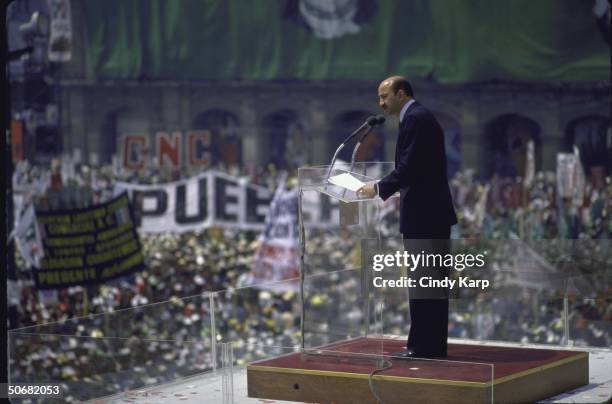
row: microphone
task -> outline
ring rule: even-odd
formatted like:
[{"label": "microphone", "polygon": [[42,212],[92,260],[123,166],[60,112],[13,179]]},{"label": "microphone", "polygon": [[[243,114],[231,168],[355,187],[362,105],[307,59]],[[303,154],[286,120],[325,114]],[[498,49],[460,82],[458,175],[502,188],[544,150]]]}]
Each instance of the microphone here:
[{"label": "microphone", "polygon": [[365,131],[359,140],[360,144],[365,138],[370,133],[374,126],[379,125],[385,122],[386,118],[382,115],[378,115],[368,118],[368,122],[371,122],[369,130]]},{"label": "microphone", "polygon": [[[358,128],[354,131],[343,141],[341,145],[345,145],[347,143],[354,137],[362,131],[367,128],[369,129],[370,128],[378,124],[379,120],[378,117],[382,117],[379,115],[375,116],[373,115],[369,117],[368,117],[364,123]],[[383,120],[384,122],[384,118],[383,116]]]},{"label": "microphone", "polygon": [[325,182],[327,183],[336,160],[339,153],[351,139],[361,132],[366,128],[368,133],[373,127],[381,123],[386,119],[380,115],[368,117],[364,123],[358,128],[349,135],[339,146],[336,150],[334,154],[330,165],[327,172]]},{"label": "microphone", "polygon": [[363,141],[371,131],[372,130],[374,126],[379,125],[385,122],[385,117],[382,115],[376,115],[373,120],[372,119],[373,124],[368,130],[364,132],[354,147],[351,159],[350,172],[353,169],[357,152]]}]

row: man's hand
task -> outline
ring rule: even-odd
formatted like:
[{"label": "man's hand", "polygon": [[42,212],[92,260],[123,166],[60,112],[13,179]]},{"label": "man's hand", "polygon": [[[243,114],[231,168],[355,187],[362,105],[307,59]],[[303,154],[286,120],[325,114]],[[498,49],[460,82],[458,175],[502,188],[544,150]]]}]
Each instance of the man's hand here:
[{"label": "man's hand", "polygon": [[367,184],[362,187],[358,189],[356,193],[358,197],[371,198],[377,195],[376,188],[374,183],[370,183],[372,184]]}]

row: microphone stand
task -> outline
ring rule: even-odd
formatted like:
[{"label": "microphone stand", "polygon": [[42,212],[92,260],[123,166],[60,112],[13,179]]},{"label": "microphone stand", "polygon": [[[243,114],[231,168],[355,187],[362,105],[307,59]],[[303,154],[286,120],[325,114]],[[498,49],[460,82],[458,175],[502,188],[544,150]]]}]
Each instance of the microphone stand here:
[{"label": "microphone stand", "polygon": [[[385,117],[378,115],[374,118],[376,119],[373,125],[371,125],[367,131],[365,131],[356,144],[353,150],[351,158],[351,162],[349,170],[352,173],[354,166],[357,152],[364,140],[367,136],[373,130],[374,126],[381,124],[385,122]],[[346,192],[346,188],[343,193],[343,198]],[[365,173],[362,174],[365,175]]]},{"label": "microphone stand", "polygon": [[[356,154],[361,144],[367,135],[371,132],[374,127],[375,126],[370,126],[367,131],[366,130],[354,147],[351,158],[351,162],[349,170],[349,173],[352,173],[354,166],[355,162]],[[347,189],[344,189],[342,195],[343,199],[345,197]]]},{"label": "microphone stand", "polygon": [[351,158],[351,163],[349,171],[352,172],[355,162],[357,152],[363,141],[371,131],[372,131],[373,127],[370,127],[361,137],[356,144],[353,150]]},{"label": "microphone stand", "polygon": [[376,117],[371,117],[363,124],[346,138],[339,146],[336,150],[331,161],[331,163],[327,171],[324,183],[326,187],[334,165],[336,160],[339,153],[345,146],[349,141],[363,130],[368,127],[371,129],[375,124]]}]

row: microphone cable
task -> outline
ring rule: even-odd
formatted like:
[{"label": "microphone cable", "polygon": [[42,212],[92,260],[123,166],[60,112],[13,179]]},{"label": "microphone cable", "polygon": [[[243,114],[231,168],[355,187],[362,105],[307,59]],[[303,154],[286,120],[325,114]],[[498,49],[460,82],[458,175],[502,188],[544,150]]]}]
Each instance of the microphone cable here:
[{"label": "microphone cable", "polygon": [[377,392],[374,383],[373,376],[378,373],[391,369],[393,366],[392,362],[388,360],[382,360],[382,366],[375,369],[369,373],[368,378],[368,382],[370,391],[375,398],[379,404],[384,404],[384,401],[380,397]]}]

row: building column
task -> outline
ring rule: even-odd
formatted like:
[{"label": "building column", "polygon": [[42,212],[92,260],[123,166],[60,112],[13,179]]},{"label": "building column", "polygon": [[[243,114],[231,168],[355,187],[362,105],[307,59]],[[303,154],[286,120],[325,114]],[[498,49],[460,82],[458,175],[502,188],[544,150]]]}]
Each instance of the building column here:
[{"label": "building column", "polygon": [[538,124],[540,125],[540,135],[542,151],[541,156],[541,171],[556,171],[556,167],[557,153],[563,149],[564,133],[564,129],[561,125],[559,108],[560,102],[553,97],[555,96],[547,93],[546,98],[540,104]]},{"label": "building column", "polygon": [[257,124],[257,115],[255,111],[253,103],[249,100],[242,100],[239,107],[239,115],[241,130],[240,128],[242,155],[243,164],[252,164],[259,165],[263,163],[262,148],[263,147],[260,143],[262,142],[260,129]]},{"label": "building column", "polygon": [[484,123],[480,121],[477,107],[468,101],[461,104],[460,120],[459,125],[460,125],[461,157],[461,171],[468,169],[474,169],[477,173],[479,169],[480,151],[480,144],[482,140],[482,135],[484,131]]},{"label": "building column", "polygon": [[161,91],[161,112],[162,124],[168,132],[172,132],[183,129],[185,128],[181,128],[181,96],[179,86],[173,86],[171,87],[163,87]]},{"label": "building column", "polygon": [[308,117],[309,127],[308,131],[310,132],[304,135],[311,136],[312,141],[310,151],[309,160],[312,165],[319,165],[328,164],[332,156],[327,156],[327,140],[329,124],[328,119],[327,112],[323,107],[320,101],[312,100],[308,102],[306,109],[306,113]]}]

